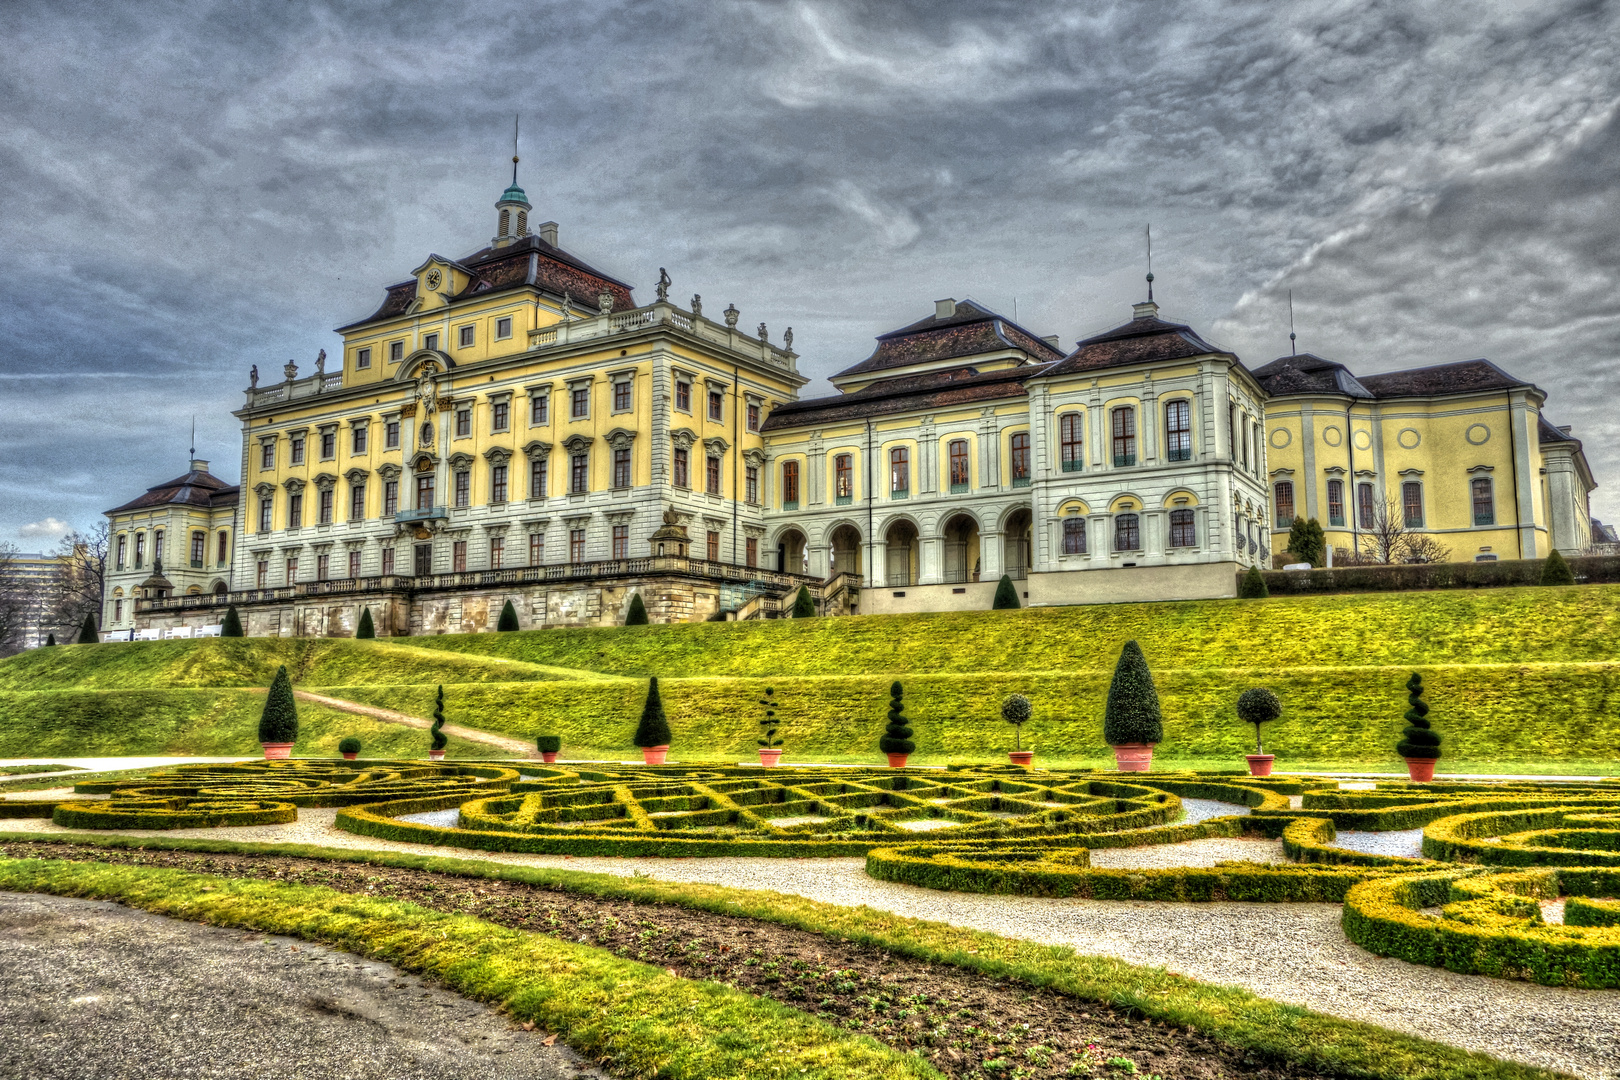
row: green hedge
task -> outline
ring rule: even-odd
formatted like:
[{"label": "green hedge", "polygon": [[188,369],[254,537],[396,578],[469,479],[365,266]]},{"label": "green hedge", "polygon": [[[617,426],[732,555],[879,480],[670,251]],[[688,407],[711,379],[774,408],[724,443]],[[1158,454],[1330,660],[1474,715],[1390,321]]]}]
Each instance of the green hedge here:
[{"label": "green hedge", "polygon": [[[1452,562],[1319,568],[1306,571],[1269,571],[1261,573],[1272,595],[1495,588],[1541,585],[1545,562],[1542,558],[1488,562]],[[1591,585],[1620,583],[1620,556],[1585,556],[1566,560],[1578,583]]]},{"label": "green hedge", "polygon": [[52,815],[54,824],[68,828],[109,829],[153,829],[158,830],[287,824],[297,820],[297,808],[289,802],[167,799],[115,801],[84,801],[58,803]]},{"label": "green hedge", "polygon": [[0,819],[51,818],[56,806],[65,800],[47,800],[39,799],[17,800],[0,800]]},{"label": "green hedge", "polygon": [[[1517,807],[1480,806],[1476,812],[1455,813],[1425,827],[1422,844],[1425,855],[1438,860],[1505,866],[1620,866],[1620,848],[1576,848],[1545,846],[1534,842],[1538,837],[1532,835],[1520,840],[1514,834],[1544,834],[1574,819],[1578,822],[1591,819],[1593,806],[1571,808],[1568,802],[1550,805],[1544,802]],[[1596,834],[1614,837],[1614,832],[1602,831]]]}]

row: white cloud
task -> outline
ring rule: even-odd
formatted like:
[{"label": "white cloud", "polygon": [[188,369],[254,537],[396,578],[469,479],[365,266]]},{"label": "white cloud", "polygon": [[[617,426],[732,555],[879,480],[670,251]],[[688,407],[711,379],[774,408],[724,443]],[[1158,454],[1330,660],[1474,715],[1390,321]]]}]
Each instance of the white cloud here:
[{"label": "white cloud", "polygon": [[17,530],[19,538],[28,539],[38,538],[47,539],[58,539],[72,531],[72,526],[68,523],[54,517],[47,517],[43,519],[23,525]]}]

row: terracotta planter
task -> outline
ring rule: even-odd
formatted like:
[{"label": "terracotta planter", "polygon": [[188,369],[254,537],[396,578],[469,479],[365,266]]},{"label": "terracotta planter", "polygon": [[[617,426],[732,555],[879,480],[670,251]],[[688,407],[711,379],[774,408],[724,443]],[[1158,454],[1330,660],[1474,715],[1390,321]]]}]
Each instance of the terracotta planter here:
[{"label": "terracotta planter", "polygon": [[561,751],[556,751],[552,752],[541,752],[541,755],[543,762],[548,764],[555,763],[560,752]]},{"label": "terracotta planter", "polygon": [[1433,780],[1435,767],[1438,759],[1405,758],[1409,773],[1409,779],[1413,782],[1429,782]]},{"label": "terracotta planter", "polygon": [[764,767],[776,767],[783,752],[780,748],[759,748],[760,765]]},{"label": "terracotta planter", "polygon": [[294,744],[290,743],[261,743],[265,759],[286,759],[290,757],[291,750]]},{"label": "terracotta planter", "polygon": [[441,749],[437,750],[430,749],[429,753],[430,759],[436,761],[441,760],[444,758],[446,751]]},{"label": "terracotta planter", "polygon": [[1265,754],[1252,754],[1246,756],[1251,776],[1256,777],[1265,777],[1271,775],[1275,755]]},{"label": "terracotta planter", "polygon": [[1032,765],[1033,755],[1033,750],[1028,751],[1015,751],[1009,752],[1009,757],[1012,764],[1026,767]]},{"label": "terracotta planter", "polygon": [[1146,772],[1151,771],[1152,758],[1155,744],[1131,743],[1117,745],[1113,747],[1115,753],[1117,770],[1121,772]]},{"label": "terracotta planter", "polygon": [[909,754],[905,753],[888,753],[887,756],[889,766],[895,768],[902,768],[906,767]]},{"label": "terracotta planter", "polygon": [[664,765],[669,747],[667,744],[660,746],[643,748],[644,761],[645,765]]},{"label": "terracotta planter", "polygon": [[358,752],[342,752],[343,759],[348,760],[356,760],[358,756]]}]

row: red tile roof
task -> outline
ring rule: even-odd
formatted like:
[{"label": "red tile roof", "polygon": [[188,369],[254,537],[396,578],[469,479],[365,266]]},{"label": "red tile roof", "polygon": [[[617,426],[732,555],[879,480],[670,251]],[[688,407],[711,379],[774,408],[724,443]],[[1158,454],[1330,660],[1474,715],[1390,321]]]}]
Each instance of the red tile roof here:
[{"label": "red tile roof", "polygon": [[239,486],[228,484],[208,472],[191,471],[178,478],[152,487],[136,499],[106,512],[113,513],[166,505],[189,505],[211,510],[236,506],[239,499]]},{"label": "red tile roof", "polygon": [[970,301],[957,302],[953,314],[946,317],[931,316],[877,337],[878,345],[868,358],[838,373],[834,378],[889,370],[925,363],[1015,349],[1022,351],[1038,363],[1059,359],[1061,351],[1020,326]]}]

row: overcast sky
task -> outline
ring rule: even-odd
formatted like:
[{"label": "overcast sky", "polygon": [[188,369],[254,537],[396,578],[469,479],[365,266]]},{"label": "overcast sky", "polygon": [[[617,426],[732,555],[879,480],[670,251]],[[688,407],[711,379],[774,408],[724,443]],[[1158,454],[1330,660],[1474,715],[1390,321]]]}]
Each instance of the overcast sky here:
[{"label": "overcast sky", "polygon": [[1066,342],[1125,320],[1143,292],[1143,224],[1153,223],[1156,295],[1165,309],[1257,366],[1287,351],[1288,289],[1302,346],[1367,373],[1483,356],[1546,389],[1553,422],[1574,425],[1600,481],[1594,512],[1620,519],[1620,61],[1620,5],[1597,2],[1045,2],[1041,0],[580,3],[95,3],[7,1],[0,12],[0,238],[9,283],[1,302],[0,539],[33,551],[184,468],[193,412],[199,454],[236,481],[242,444],[233,418],[252,363],[267,373],[338,348],[332,328],[363,316],[429,253],[465,256],[494,235],[493,203],[509,179],[512,115],[524,115],[522,181],[540,219],[560,221],[562,246],[651,296],[659,265],[669,267],[676,298],[699,292],[711,313],[735,302],[746,326],[792,327],[813,394],[831,392],[821,378],[868,355],[875,335],[930,313],[937,297],[972,298]]}]

